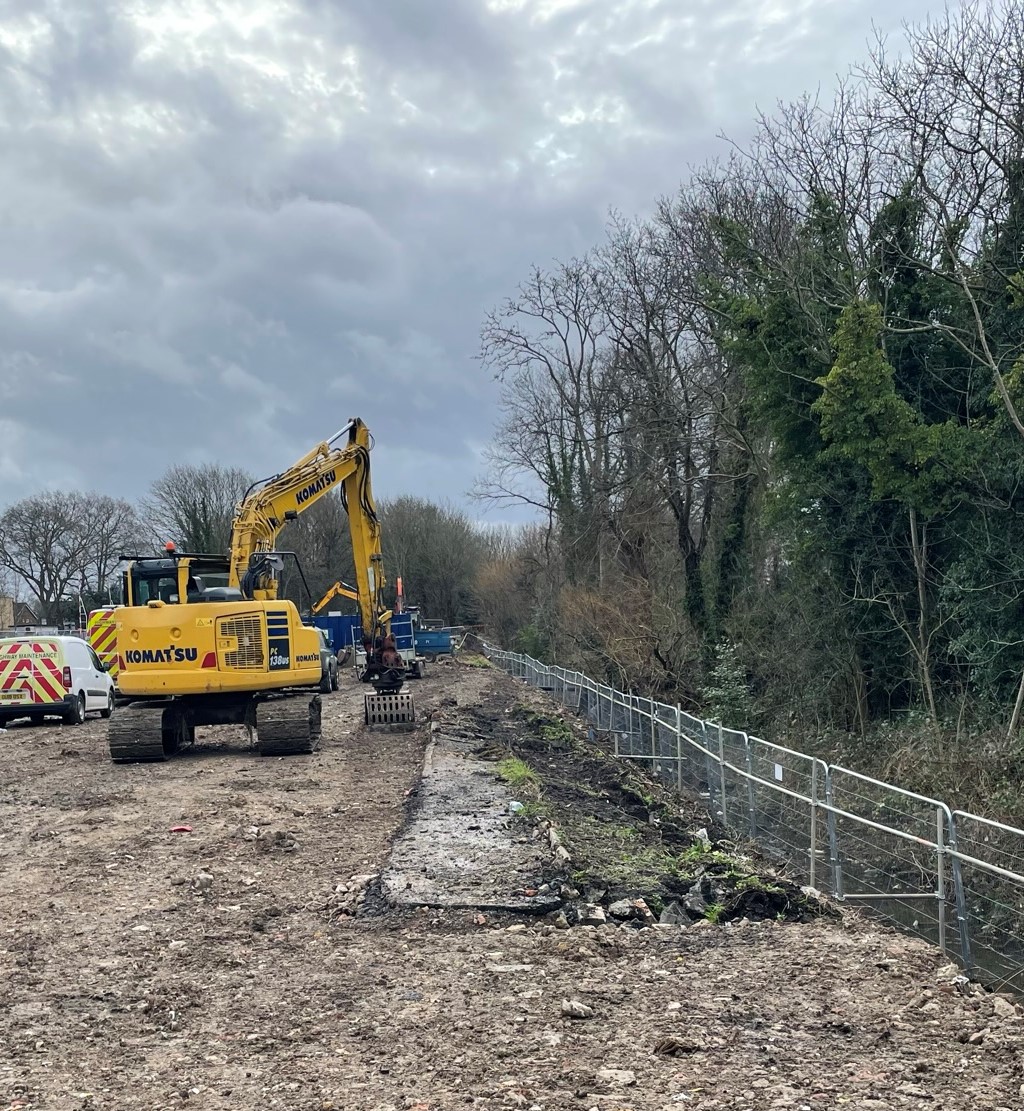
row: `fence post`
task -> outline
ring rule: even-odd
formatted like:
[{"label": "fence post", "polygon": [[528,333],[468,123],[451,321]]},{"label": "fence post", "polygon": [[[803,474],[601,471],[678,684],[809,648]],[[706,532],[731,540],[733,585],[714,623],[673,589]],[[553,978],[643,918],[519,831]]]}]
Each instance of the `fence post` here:
[{"label": "fence post", "polygon": [[684,784],[683,781],[683,751],[681,721],[681,708],[678,704],[676,707],[676,724],[675,728],[676,736],[677,787],[678,792],[682,792]]},{"label": "fence post", "polygon": [[657,765],[658,754],[657,747],[657,727],[655,719],[655,704],[652,698],[648,699],[650,715],[651,753],[652,758],[651,765],[651,774],[654,775]]},{"label": "fence post", "polygon": [[830,850],[830,857],[832,872],[833,894],[836,899],[841,901],[844,897],[841,860],[839,855],[837,821],[834,809],[834,789],[831,766],[826,766],[826,800],[828,808],[827,822]]},{"label": "fence post", "polygon": [[751,744],[749,736],[744,733],[745,763],[747,774],[747,792],[749,833],[751,840],[756,840],[757,834],[756,801],[755,786],[753,778],[753,761]]},{"label": "fence post", "polygon": [[946,940],[946,910],[945,877],[944,819],[942,807],[936,807],[936,814],[937,896],[938,944],[942,953],[946,955],[947,951]]},{"label": "fence post", "polygon": [[810,843],[809,876],[809,884],[811,888],[817,890],[816,879],[817,831],[818,791],[818,759],[812,761],[811,782],[810,833],[809,839]]},{"label": "fence post", "polygon": [[726,797],[727,791],[726,771],[724,749],[724,732],[723,727],[719,722],[718,727],[718,753],[720,780],[722,824],[728,826],[727,811],[727,801]]},{"label": "fence post", "polygon": [[970,937],[970,922],[967,910],[961,862],[958,856],[958,846],[954,814],[950,813],[948,844],[951,851],[952,869],[962,962],[964,967],[969,971],[972,967],[972,961]]},{"label": "fence post", "polygon": [[715,781],[714,758],[711,750],[709,734],[709,723],[702,720],[701,725],[702,740],[705,753],[705,774],[707,783],[710,812],[714,815],[715,807],[715,795],[716,785]]}]

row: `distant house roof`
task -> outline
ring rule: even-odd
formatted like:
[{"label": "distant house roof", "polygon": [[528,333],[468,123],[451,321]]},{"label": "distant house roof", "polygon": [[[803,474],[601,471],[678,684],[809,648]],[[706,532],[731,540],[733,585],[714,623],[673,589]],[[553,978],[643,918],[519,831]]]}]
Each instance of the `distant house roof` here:
[{"label": "distant house roof", "polygon": [[13,623],[15,626],[34,625],[40,624],[40,618],[29,604],[24,602],[14,602],[14,619]]}]

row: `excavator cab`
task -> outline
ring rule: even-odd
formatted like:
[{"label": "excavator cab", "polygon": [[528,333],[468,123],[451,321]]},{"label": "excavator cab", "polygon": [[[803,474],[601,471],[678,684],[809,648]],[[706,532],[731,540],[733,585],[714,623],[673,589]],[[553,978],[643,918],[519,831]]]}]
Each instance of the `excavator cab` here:
[{"label": "excavator cab", "polygon": [[[242,599],[241,593],[236,590],[229,596],[223,593],[230,579],[230,563],[226,557],[177,552],[173,542],[165,545],[165,555],[156,557],[120,556],[128,564],[122,575],[122,591],[123,605],[131,607],[148,605],[152,601],[161,601],[165,604],[195,603],[212,600],[225,601]],[[208,596],[211,589],[220,592],[215,600]]]}]

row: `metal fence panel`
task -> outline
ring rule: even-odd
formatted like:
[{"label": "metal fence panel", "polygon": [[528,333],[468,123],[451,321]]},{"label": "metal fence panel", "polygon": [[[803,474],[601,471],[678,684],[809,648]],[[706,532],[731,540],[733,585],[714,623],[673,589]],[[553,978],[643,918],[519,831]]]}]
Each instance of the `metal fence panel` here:
[{"label": "metal fence panel", "polygon": [[711,816],[739,836],[755,841],[761,851],[789,873],[841,900],[856,903],[951,952],[978,977],[1024,993],[1024,831],[961,811],[952,812],[941,802],[691,715],[672,707],[597,683],[582,674],[540,664],[532,658],[485,647],[491,660],[511,675],[547,691],[611,739],[617,756],[645,764],[651,775],[667,785],[697,793],[707,801]]},{"label": "metal fence panel", "polygon": [[1024,994],[1024,875],[1020,875],[1024,860],[1024,831],[957,810],[953,815],[953,828],[950,840],[950,854],[959,884],[954,888],[960,895],[956,913],[965,919],[971,950],[967,965],[986,971],[998,986]]}]

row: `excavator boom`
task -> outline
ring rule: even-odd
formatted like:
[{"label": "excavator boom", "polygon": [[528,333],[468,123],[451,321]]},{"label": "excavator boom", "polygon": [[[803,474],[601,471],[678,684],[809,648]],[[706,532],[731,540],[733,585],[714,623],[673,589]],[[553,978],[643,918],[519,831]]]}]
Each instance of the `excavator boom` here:
[{"label": "excavator boom", "polygon": [[384,573],[380,529],[370,482],[370,433],[363,421],[354,417],[330,439],[318,445],[285,471],[253,486],[239,505],[232,528],[231,581],[247,597],[263,600],[277,599],[279,558],[275,551],[277,539],[284,526],[331,491],[340,489],[348,517],[356,577],[354,589],[338,582],[312,609],[317,614],[336,593],[353,599],[358,606],[367,654],[367,667],[362,677],[383,692],[397,693],[401,688],[405,666],[390,631],[391,610],[385,609],[383,596],[387,581]]},{"label": "excavator boom", "polygon": [[[383,574],[379,524],[372,496],[369,467],[370,433],[363,421],[355,417],[331,438],[321,443],[286,470],[250,488],[237,509],[232,528],[230,584],[253,598],[276,600],[279,585],[272,564],[263,559],[275,551],[278,537],[284,526],[333,490],[341,490],[348,510],[357,582],[354,592],[347,594],[358,604],[364,631],[368,634],[379,625],[384,614],[382,595],[386,580]],[[318,603],[315,612],[328,602],[329,597]]]}]

